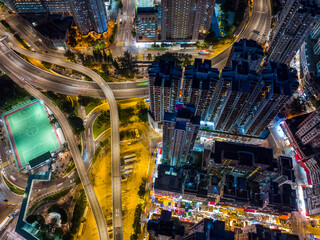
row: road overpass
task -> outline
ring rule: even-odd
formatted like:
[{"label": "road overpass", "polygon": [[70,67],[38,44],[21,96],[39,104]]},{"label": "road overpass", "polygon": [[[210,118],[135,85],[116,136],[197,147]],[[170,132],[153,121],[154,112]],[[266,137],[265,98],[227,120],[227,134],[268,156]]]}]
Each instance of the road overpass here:
[{"label": "road overpass", "polygon": [[[88,76],[98,84],[109,103],[111,121],[110,119],[112,135],[111,140],[112,173],[113,207],[113,227],[114,239],[122,239],[122,214],[121,193],[120,150],[119,121],[117,105],[112,91],[106,83],[98,74],[83,66],[72,63],[53,57],[43,55],[28,51],[24,54],[30,57],[62,66],[78,71]],[[95,217],[100,239],[108,239],[108,235],[107,226],[100,206],[95,194],[91,183],[89,179],[82,159],[79,151],[74,153],[77,160],[75,160],[76,165],[79,175],[82,174],[81,180],[83,180],[82,184],[85,186],[90,186],[86,192],[89,201]],[[3,69],[10,77],[14,76],[14,78],[22,79],[28,82],[29,79],[25,80],[28,75],[26,69],[16,69],[12,72],[7,69]],[[61,125],[67,138],[71,139],[72,130],[66,129],[63,126],[68,123],[66,119],[61,118],[61,122],[57,115],[60,114],[55,108],[53,112],[54,113]],[[31,91],[32,90],[33,95],[38,98],[39,93],[34,91],[35,89],[30,89],[31,85],[25,84],[25,88]],[[4,62],[9,61],[11,55],[7,56],[2,51],[1,58]],[[0,44],[0,49],[5,49],[3,43]],[[73,148],[68,139],[69,148]],[[15,72],[19,70],[19,75]],[[51,109],[51,106],[46,105]],[[11,44],[12,47],[15,44]],[[80,160],[82,164],[79,163]]]},{"label": "road overpass", "polygon": [[[75,70],[89,76],[95,82],[88,82],[70,79],[62,76],[49,76],[49,73],[39,69],[26,62],[21,60],[14,52],[4,46],[0,46],[1,53],[5,57],[0,59],[0,64],[10,77],[17,79],[23,79],[35,86],[69,95],[79,95],[79,94],[96,97],[106,97],[109,103],[111,115],[112,157],[112,179],[113,201],[113,211],[114,239],[122,239],[122,219],[121,196],[120,152],[119,138],[118,111],[114,98],[114,94],[121,98],[128,98],[131,94],[137,97],[142,95],[146,96],[148,93],[147,87],[139,87],[138,83],[127,83],[126,87],[121,83],[107,84],[98,74],[83,66],[72,63],[47,55],[43,55],[28,51],[17,46],[11,43],[8,39],[4,40],[9,47],[22,54],[27,56]],[[268,0],[254,0],[253,12],[247,26],[237,40],[244,38],[260,41],[262,40],[261,34],[266,34],[270,26],[270,4]],[[224,67],[232,47],[229,48],[211,60],[214,67],[221,69]],[[105,227],[101,220],[96,218],[100,239],[108,239],[100,237],[108,230],[101,230]],[[24,84],[29,91],[34,91],[29,84]],[[258,36],[253,30],[260,32]],[[92,199],[88,201],[95,202]],[[94,213],[99,215],[98,211]]]}]

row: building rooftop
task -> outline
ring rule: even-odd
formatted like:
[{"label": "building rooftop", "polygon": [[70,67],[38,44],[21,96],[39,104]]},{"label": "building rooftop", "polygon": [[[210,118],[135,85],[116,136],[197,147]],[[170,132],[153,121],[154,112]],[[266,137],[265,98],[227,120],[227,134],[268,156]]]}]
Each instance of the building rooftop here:
[{"label": "building rooftop", "polygon": [[214,161],[217,163],[221,163],[225,159],[235,160],[239,161],[239,165],[246,165],[251,166],[257,164],[272,165],[273,155],[273,151],[272,149],[260,147],[255,145],[241,144],[242,143],[224,142],[216,141],[214,145]]}]

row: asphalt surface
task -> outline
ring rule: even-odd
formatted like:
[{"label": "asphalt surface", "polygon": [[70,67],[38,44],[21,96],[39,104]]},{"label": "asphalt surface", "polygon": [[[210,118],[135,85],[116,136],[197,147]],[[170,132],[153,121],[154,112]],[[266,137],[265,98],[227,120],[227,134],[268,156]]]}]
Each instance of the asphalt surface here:
[{"label": "asphalt surface", "polygon": [[[5,40],[6,44],[9,44],[12,49],[27,56],[58,65],[73,69],[86,75],[93,79],[95,83],[73,80],[65,77],[52,74],[35,67],[22,60],[12,51],[2,44],[0,46],[0,65],[7,74],[12,78],[17,81],[23,80],[31,83],[32,85],[46,89],[71,95],[79,95],[79,94],[96,97],[104,97],[109,101],[111,116],[112,172],[113,208],[113,225],[114,239],[123,239],[122,232],[122,214],[121,193],[120,152],[119,126],[118,111],[114,96],[114,94],[124,98],[132,97],[145,96],[148,94],[147,87],[138,88],[138,83],[127,83],[126,87],[119,83],[107,85],[103,79],[96,73],[85,67],[56,58],[49,55],[43,55],[28,51],[17,46]],[[24,88],[37,98],[42,99],[45,103],[53,112],[62,126],[71,151],[81,180],[85,189],[88,199],[96,220],[100,239],[109,239],[108,235],[107,226],[101,208],[94,192],[93,187],[89,179],[77,145],[74,140],[72,130],[64,116],[58,108],[54,104],[31,85],[24,83]],[[269,0],[254,0],[253,12],[247,26],[237,40],[244,38],[256,40],[262,42],[264,37],[269,30],[271,21],[270,4]],[[130,42],[131,38],[131,29],[130,24],[126,24],[118,31],[119,39],[124,41],[123,47],[118,49],[122,54],[131,44],[126,48],[126,42]],[[231,47],[212,59],[212,66],[221,69],[224,67],[231,50]],[[123,15],[129,16],[126,21],[130,21],[131,16],[130,13],[134,14],[134,1],[130,0],[124,3]],[[29,36],[27,33],[23,38],[33,43],[31,46],[37,50],[44,51],[38,45],[33,42],[36,36]],[[260,34],[254,33],[254,30]]]},{"label": "asphalt surface", "polygon": [[119,23],[118,26],[118,31],[117,31],[115,47],[112,49],[113,55],[114,57],[121,56],[123,55],[124,51],[135,52],[138,50],[135,46],[135,41],[131,34],[133,23],[133,22],[135,15],[135,0],[126,0],[124,1],[123,2],[123,8],[119,11],[118,16],[118,22],[119,22],[121,18],[121,24]]},{"label": "asphalt surface", "polygon": [[[15,74],[11,72],[6,69],[4,69],[8,76],[12,79],[32,95],[36,98],[41,100],[53,113],[59,122],[62,128],[67,142],[75,163],[77,170],[79,176],[86,194],[88,201],[96,221],[98,233],[100,239],[109,239],[109,235],[108,233],[107,226],[104,215],[100,206],[97,198],[92,184],[87,173],[87,170],[82,158],[77,144],[75,140],[73,132],[66,118],[59,108],[53,104],[50,100],[39,91],[29,84],[24,78]],[[1,58],[7,58],[2,54],[0,54]],[[25,72],[21,72],[21,75],[23,76]]]},{"label": "asphalt surface", "polygon": [[[239,35],[236,41],[238,41],[241,39],[250,39],[255,40],[260,43],[264,43],[266,37],[270,29],[271,23],[271,9],[269,0],[255,0],[253,7],[252,14],[246,27]],[[221,70],[222,70],[225,65],[230,54],[232,47],[231,46],[218,55],[211,59],[212,61],[212,66]]]},{"label": "asphalt surface", "polygon": [[[111,140],[111,151],[112,185],[113,207],[113,231],[114,239],[123,239],[122,222],[122,215],[121,192],[121,172],[120,147],[119,124],[119,118],[117,104],[115,98],[111,89],[106,83],[98,74],[91,70],[81,65],[73,63],[54,57],[40,54],[26,50],[16,46],[12,43],[8,43],[11,47],[29,57],[44,61],[75,70],[84,74],[89,77],[97,84],[98,84],[102,91],[109,104],[110,112]],[[102,237],[104,235],[100,235],[105,231],[99,229],[104,227],[103,225],[99,225],[100,220],[96,218],[100,239],[107,239]],[[59,121],[60,124],[63,125],[63,123]],[[101,209],[99,204],[100,211]]]},{"label": "asphalt surface", "polygon": [[[11,70],[19,74],[21,68],[27,71],[27,73],[24,77],[33,85],[40,88],[64,94],[75,96],[81,95],[94,97],[97,98],[106,98],[102,90],[96,82],[89,81],[77,80],[60,75],[51,73],[41,69],[26,61],[14,52],[11,48],[17,52],[30,57],[37,58],[43,61],[48,61],[58,58],[46,55],[42,55],[23,49],[7,39],[2,42],[7,45],[1,45],[0,51],[7,56],[6,60],[0,58],[0,66]],[[148,88],[142,83],[145,81],[138,81],[136,82],[120,82],[106,83],[112,90],[117,99],[141,97],[144,97],[148,95]],[[62,59],[59,59],[61,64],[68,63]]]}]

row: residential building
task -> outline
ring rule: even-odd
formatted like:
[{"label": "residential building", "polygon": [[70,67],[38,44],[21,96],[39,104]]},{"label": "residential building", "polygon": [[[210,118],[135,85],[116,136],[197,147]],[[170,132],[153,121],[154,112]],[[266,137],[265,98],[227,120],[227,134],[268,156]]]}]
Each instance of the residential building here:
[{"label": "residential building", "polygon": [[[169,198],[176,202],[183,200],[186,201],[204,202],[217,205],[225,205],[255,210],[262,210],[268,212],[283,214],[285,212],[289,213],[297,210],[294,170],[291,163],[292,159],[287,157],[280,157],[274,160],[272,149],[265,148],[254,145],[232,143],[216,141],[212,151],[208,150],[204,151],[201,167],[198,167],[191,161],[187,164],[180,166],[171,166],[167,164],[160,164],[155,174],[154,193],[159,199],[163,198],[165,199]],[[180,206],[179,210],[183,211]]]},{"label": "residential building", "polygon": [[311,96],[317,100],[320,100],[320,23],[318,22],[313,28],[311,33],[301,47],[300,52],[301,69],[300,73],[301,83],[303,90],[307,95]]},{"label": "residential building", "polygon": [[318,21],[313,28],[310,35],[312,39],[318,39],[320,36],[320,21]]},{"label": "residential building", "polygon": [[215,141],[211,156],[206,160],[208,168],[207,169],[208,173],[219,176],[223,182],[223,193],[220,199],[219,203],[226,204],[237,207],[245,206],[255,209],[263,209],[266,211],[291,212],[297,208],[295,190],[290,186],[295,182],[293,165],[290,162],[292,158],[287,158],[281,157],[277,159],[273,159],[273,153],[272,149],[265,148],[254,145]]},{"label": "residential building", "polygon": [[300,123],[298,127],[298,131],[296,132],[296,136],[300,139],[303,145],[310,144],[314,149],[319,148],[320,148],[320,129],[319,131],[320,123],[320,107],[319,107],[301,123]]},{"label": "residential building", "polygon": [[204,218],[196,224],[190,228],[189,233],[189,235],[184,237],[183,240],[234,240],[234,232],[229,231],[225,230],[225,222],[221,221]]},{"label": "residential building", "polygon": [[297,80],[297,74],[285,64],[280,64],[272,62],[269,62],[265,68],[262,71],[259,77],[261,82],[265,85],[260,93],[259,98],[256,99],[257,105],[253,106],[251,117],[247,119],[244,123],[244,133],[248,135],[254,135],[259,136],[264,130],[268,125],[276,116],[287,103],[294,93],[298,88],[299,84]]},{"label": "residential building", "polygon": [[320,149],[318,131],[320,120],[320,108],[312,113],[307,114],[285,120],[281,125],[282,128],[287,136],[289,141],[291,145],[294,149],[296,153],[295,158],[300,164],[303,168],[306,174],[307,178],[307,184],[305,188],[303,188],[304,192],[304,198],[305,200],[307,213],[311,215],[320,213]]},{"label": "residential building", "polygon": [[199,32],[206,32],[210,27],[211,21],[213,14],[215,1],[205,0],[161,0],[161,41],[197,41],[199,38]]},{"label": "residential building", "polygon": [[246,39],[242,39],[238,42],[235,42],[232,47],[232,49],[228,60],[227,65],[230,65],[232,60],[237,61],[241,62],[240,63],[244,62],[248,62],[249,69],[255,71],[257,71],[264,57],[264,54],[262,46],[255,41]]},{"label": "residential building", "polygon": [[156,11],[154,7],[139,7],[137,8],[136,25],[136,31],[137,35],[136,38],[138,42],[154,42],[158,41],[158,14],[157,9]]},{"label": "residential building", "polygon": [[102,33],[107,31],[107,20],[106,11],[103,0],[79,0],[75,1],[69,0],[47,0],[39,1],[33,0],[29,1],[25,0],[6,0],[6,3],[19,14],[25,14],[29,13],[36,14],[44,14],[46,13],[67,15],[71,14],[77,27],[81,34],[87,34],[89,31],[93,30],[98,33]]},{"label": "residential building", "polygon": [[200,116],[194,116],[194,109],[190,108],[179,108],[176,113],[170,113],[166,112],[164,116],[163,123],[163,162],[172,166],[180,166],[186,163],[189,158],[194,145],[195,140],[199,130],[200,124]]},{"label": "residential building", "polygon": [[200,116],[202,120],[205,118],[215,90],[219,81],[219,73],[218,69],[211,68],[211,60],[195,59],[194,64],[186,66],[184,74],[183,84],[182,89],[182,95],[181,99],[184,104],[193,104],[195,107],[195,115]]},{"label": "residential building", "polygon": [[[215,125],[215,129],[219,131],[229,132],[233,130],[235,124],[237,123],[238,117],[240,118],[246,114],[250,108],[246,106],[246,103],[252,103],[248,101],[253,92],[259,92],[260,86],[258,81],[257,74],[253,71],[249,70],[249,66],[247,62],[240,63],[233,60],[231,67],[225,67],[222,71],[220,79],[227,88],[226,95],[221,95],[220,93],[221,98],[219,98],[220,104],[219,108],[217,112],[213,112],[210,114],[215,114],[212,120]],[[241,115],[240,117],[239,112]]]},{"label": "residential building", "polygon": [[316,4],[311,0],[288,0],[285,5],[280,16],[269,45],[267,53],[270,61],[274,61],[282,63],[289,64],[292,59],[295,55],[310,33],[312,29],[318,21],[320,10]]},{"label": "residential building", "polygon": [[267,228],[262,225],[258,224],[255,224],[241,228],[241,230],[240,231],[236,231],[234,240],[266,240],[264,239],[273,240],[281,239],[286,240],[299,240],[299,236],[292,234],[284,233],[280,231],[282,230],[276,230]]},{"label": "residential building", "polygon": [[150,107],[150,111],[153,118],[155,122],[160,122],[163,120],[165,112],[174,112],[175,108],[175,104],[179,101],[179,97],[181,81],[182,77],[182,68],[177,66],[176,66],[174,62],[168,62],[161,60],[158,64],[156,63],[152,64],[149,68],[149,85]]}]

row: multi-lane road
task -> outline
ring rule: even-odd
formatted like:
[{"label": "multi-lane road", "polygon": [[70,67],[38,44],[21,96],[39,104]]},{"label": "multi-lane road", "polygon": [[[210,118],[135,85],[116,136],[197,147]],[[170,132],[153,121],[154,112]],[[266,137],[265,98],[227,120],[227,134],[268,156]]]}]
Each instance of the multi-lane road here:
[{"label": "multi-lane road", "polygon": [[[24,69],[19,75],[13,73],[6,69],[4,69],[7,74],[16,82],[26,90],[32,95],[38,99],[42,100],[47,107],[52,111],[59,122],[63,130],[69,148],[72,154],[77,170],[78,174],[80,178],[91,208],[93,212],[97,226],[98,231],[100,239],[109,239],[108,231],[107,226],[104,215],[100,206],[94,190],[93,186],[90,181],[87,171],[76,142],[75,143],[74,135],[70,126],[66,118],[57,106],[56,106],[46,97],[40,92],[29,84],[27,80],[22,76],[26,73]],[[7,59],[5,55],[1,54],[1,58]]]},{"label": "multi-lane road", "polygon": [[[4,44],[0,44],[0,66],[10,77],[16,81],[24,80],[24,88],[36,97],[43,100],[56,116],[63,129],[71,151],[73,155],[80,178],[84,187],[97,224],[100,239],[108,239],[108,235],[106,223],[98,201],[94,192],[93,187],[88,177],[84,164],[77,146],[74,141],[72,131],[66,119],[59,109],[48,99],[37,90],[29,84],[49,90],[71,95],[84,95],[96,97],[103,97],[107,99],[109,103],[111,116],[111,139],[112,173],[113,209],[113,224],[114,240],[123,239],[122,230],[121,178],[120,169],[120,150],[119,127],[118,111],[114,95],[120,98],[146,96],[148,91],[146,86],[142,86],[138,83],[117,83],[107,84],[98,74],[83,66],[65,61],[60,58],[54,57],[50,54],[43,55],[23,49],[10,42],[10,39],[6,39]],[[270,4],[269,0],[255,0],[252,15],[245,30],[240,35],[238,40],[243,38],[252,39],[259,41],[263,41],[263,35],[266,35],[270,27]],[[90,82],[75,80],[62,76],[51,74],[36,67],[23,60],[10,49],[29,57],[73,69],[90,77],[95,82]],[[123,45],[119,44],[116,48],[120,53],[129,48],[131,44],[126,45],[127,39],[131,39],[131,29],[129,24],[125,24],[119,31],[119,39],[123,40]],[[211,60],[214,66],[219,69],[223,68],[229,55],[231,48],[229,48]],[[129,0],[124,3],[123,15],[127,16],[127,21],[131,21],[131,11],[133,18],[134,12],[134,0]],[[26,41],[36,42],[28,35]],[[34,48],[40,49],[36,44]]]},{"label": "multi-lane road", "polygon": [[[9,42],[7,44],[11,47],[29,57],[44,61],[71,69],[75,70],[89,77],[99,86],[108,102],[110,110],[111,139],[111,147],[112,179],[113,213],[113,229],[114,239],[122,239],[122,215],[121,192],[121,174],[120,147],[119,124],[119,120],[117,104],[113,93],[111,89],[101,77],[101,76],[89,69],[81,65],[65,61],[65,60],[51,56],[44,55],[29,51],[16,46]],[[100,231],[99,226],[98,227],[98,231]],[[106,239],[100,237],[100,239]],[[100,211],[101,209],[99,205]],[[97,224],[98,222],[96,218]]]},{"label": "multi-lane road", "polygon": [[[271,25],[271,8],[269,0],[255,0],[253,5],[252,14],[245,29],[241,32],[236,41],[238,41],[241,39],[250,39],[255,40],[260,43],[263,43],[270,29]],[[232,46],[231,46],[218,55],[211,59],[212,61],[212,66],[221,70],[226,64],[228,58],[231,51]]]}]

